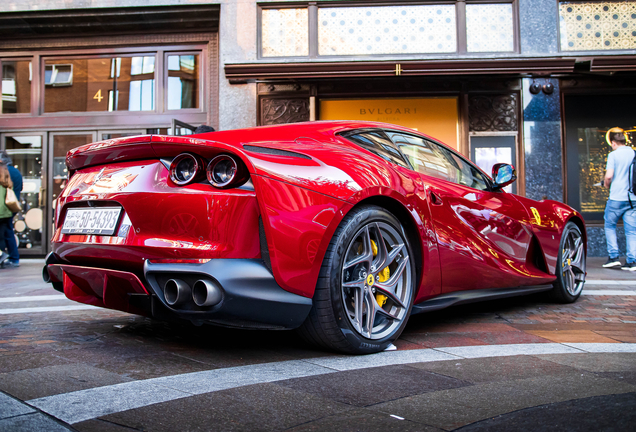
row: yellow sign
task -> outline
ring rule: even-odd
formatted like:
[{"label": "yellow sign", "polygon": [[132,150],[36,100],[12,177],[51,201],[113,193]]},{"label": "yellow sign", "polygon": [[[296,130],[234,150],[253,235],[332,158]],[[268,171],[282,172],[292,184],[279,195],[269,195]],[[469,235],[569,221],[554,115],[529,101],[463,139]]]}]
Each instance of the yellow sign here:
[{"label": "yellow sign", "polygon": [[408,127],[435,138],[458,150],[459,136],[459,123],[458,102],[456,97],[441,97],[439,98],[422,98],[382,99],[353,99],[346,100],[324,99],[320,100],[319,111],[320,120],[358,120],[384,122]]}]

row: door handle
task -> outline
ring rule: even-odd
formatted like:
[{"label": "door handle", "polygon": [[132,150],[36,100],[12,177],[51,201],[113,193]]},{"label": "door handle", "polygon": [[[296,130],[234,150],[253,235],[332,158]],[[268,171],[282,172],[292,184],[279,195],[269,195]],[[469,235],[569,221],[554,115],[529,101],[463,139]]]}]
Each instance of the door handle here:
[{"label": "door handle", "polygon": [[430,198],[431,204],[438,206],[443,204],[443,202],[441,198],[436,194],[432,191],[430,191]]}]

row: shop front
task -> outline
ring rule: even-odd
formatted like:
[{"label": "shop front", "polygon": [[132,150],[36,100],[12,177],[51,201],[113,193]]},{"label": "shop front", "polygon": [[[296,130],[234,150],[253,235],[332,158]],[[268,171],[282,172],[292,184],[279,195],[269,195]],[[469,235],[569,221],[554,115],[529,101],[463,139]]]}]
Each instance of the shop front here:
[{"label": "shop front", "polygon": [[[218,125],[217,36],[219,7],[211,5],[194,8],[139,8],[127,18],[146,27],[153,19],[161,23],[167,16],[188,17],[197,12],[207,17],[185,31],[178,23],[171,30],[177,33],[163,34],[162,27],[149,25],[160,34],[121,35],[122,29],[115,28],[121,10],[76,10],[75,17],[92,24],[92,33],[78,37],[86,29],[70,19],[63,38],[45,37],[59,31],[60,17],[54,12],[20,13],[25,32],[39,30],[36,38],[7,37],[0,44],[0,67],[2,82],[2,94],[0,114],[0,149],[5,150],[23,176],[22,210],[13,220],[21,255],[42,255],[48,252],[55,209],[55,200],[66,184],[67,177],[65,158],[70,149],[92,142],[127,136],[150,134],[187,134],[196,125],[205,124]],[[1,14],[0,22],[15,22],[16,14]]]}]

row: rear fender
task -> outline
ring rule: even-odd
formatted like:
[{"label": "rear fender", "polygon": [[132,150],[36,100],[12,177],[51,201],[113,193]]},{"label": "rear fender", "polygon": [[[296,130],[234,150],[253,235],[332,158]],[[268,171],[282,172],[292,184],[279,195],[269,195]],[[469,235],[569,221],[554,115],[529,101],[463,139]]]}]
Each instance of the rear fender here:
[{"label": "rear fender", "polygon": [[560,202],[551,200],[536,201],[520,197],[515,197],[525,205],[528,210],[528,222],[540,244],[542,249],[547,267],[548,273],[555,275],[561,237],[566,224],[570,221],[574,222],[581,230],[584,241],[586,252],[587,250],[587,235],[584,221],[580,213],[568,206]]},{"label": "rear fender", "polygon": [[271,270],[278,284],[287,291],[310,298],[314,296],[313,295],[324,256],[335,230],[351,205],[343,201],[287,183],[260,176],[252,176],[257,196],[271,262]]}]

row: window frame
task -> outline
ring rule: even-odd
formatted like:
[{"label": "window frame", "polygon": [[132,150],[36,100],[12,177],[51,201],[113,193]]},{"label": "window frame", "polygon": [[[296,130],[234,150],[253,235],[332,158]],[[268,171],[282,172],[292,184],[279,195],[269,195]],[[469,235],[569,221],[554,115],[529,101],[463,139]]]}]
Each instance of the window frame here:
[{"label": "window frame", "polygon": [[[376,156],[387,160],[367,149],[362,145],[350,139],[350,136],[366,132],[382,132],[400,154],[406,166],[403,166],[391,161],[386,161],[394,164],[410,170],[418,174],[425,175],[432,178],[476,190],[491,192],[503,192],[499,189],[494,190],[494,183],[490,176],[483,172],[478,166],[455,150],[429,137],[410,132],[404,131],[398,129],[382,128],[376,128],[371,127],[367,128],[359,128],[338,132],[336,135],[341,137],[364,150],[368,151]],[[465,163],[474,168],[479,173],[483,175],[486,184],[488,188],[485,190],[478,189],[459,183],[430,176],[424,173],[421,173],[414,168],[406,155],[402,151],[399,146],[389,137],[388,133],[394,133],[413,136],[441,147],[447,150]]]},{"label": "window frame", "polygon": [[[357,59],[361,57],[394,58],[408,58],[419,59],[423,57],[436,57],[443,55],[462,57],[490,55],[520,54],[519,17],[519,0],[474,0],[456,1],[452,0],[426,1],[410,1],[403,0],[389,3],[385,0],[346,0],[330,1],[325,0],[313,2],[257,3],[257,60],[265,60],[290,59],[294,60],[313,59],[339,60],[346,59]],[[441,53],[382,54],[356,55],[318,55],[319,46],[318,33],[318,8],[323,7],[335,8],[340,7],[407,6],[434,5],[455,5],[457,48],[455,52]],[[512,4],[513,51],[477,52],[467,52],[466,4],[499,4]],[[298,9],[303,8],[308,9],[308,56],[263,56],[262,23],[262,12],[266,9]]]},{"label": "window frame", "polygon": [[[162,84],[164,92],[163,101],[164,112],[172,115],[202,112],[203,108],[207,104],[207,100],[205,99],[204,82],[208,73],[206,66],[208,62],[204,62],[203,52],[200,50],[164,50],[163,64],[165,65]],[[168,57],[174,55],[199,55],[199,79],[198,77],[199,108],[184,108],[176,110],[172,110],[168,109],[168,82],[169,78]]]},{"label": "window frame", "polygon": [[[49,50],[10,52],[0,53],[0,76],[2,71],[1,66],[3,61],[30,61],[32,66],[31,97],[31,113],[0,113],[0,127],[7,130],[30,128],[56,128],[60,127],[75,128],[78,117],[83,119],[82,127],[90,128],[126,128],[135,127],[152,128],[169,124],[174,116],[178,115],[186,121],[196,124],[204,124],[208,122],[209,109],[214,113],[214,107],[209,107],[207,94],[213,84],[208,73],[210,55],[214,55],[208,43],[180,43],[173,45],[147,45],[132,47],[115,47],[91,49]],[[111,111],[61,112],[44,113],[44,69],[46,61],[74,58],[108,58],[141,56],[144,55],[155,55],[155,77],[156,89],[154,110],[146,111],[134,111],[134,116],[130,116],[131,111]],[[166,111],[164,83],[167,83],[167,70],[161,78],[159,71],[164,71],[164,63],[165,55],[174,53],[194,53],[200,55],[200,108]]]},{"label": "window frame", "polygon": [[606,2],[619,3],[623,0],[556,0],[556,22],[557,36],[558,52],[564,54],[575,56],[578,54],[585,54],[588,56],[594,53],[603,53],[606,55],[617,52],[620,53],[634,51],[634,48],[618,49],[606,49],[597,50],[599,49],[589,50],[565,50],[562,48],[561,29],[561,20],[560,7],[561,3],[569,2],[578,3],[604,3]]},{"label": "window frame", "polygon": [[2,100],[0,99],[0,118],[5,118],[28,117],[34,115],[36,102],[34,91],[34,87],[36,80],[37,71],[34,65],[34,61],[33,56],[18,56],[14,57],[2,55],[0,58],[0,98],[2,96],[1,92],[2,80],[4,79],[3,72],[3,62],[15,62],[26,61],[30,62],[31,83],[30,100],[30,112],[20,113],[2,113]]},{"label": "window frame", "polygon": [[[485,182],[487,186],[486,190],[477,189],[463,184],[430,176],[424,173],[421,173],[413,167],[407,157],[405,157],[409,164],[411,170],[419,174],[426,175],[437,180],[446,181],[450,183],[476,190],[491,192],[499,192],[493,188],[494,183],[490,176],[483,172],[478,166],[455,150],[429,137],[423,136],[410,132],[406,132],[394,129],[382,129],[388,132],[406,135],[410,135],[431,143],[431,144],[436,145],[446,150],[473,168],[484,177]],[[396,145],[402,154],[403,153],[400,148]],[[412,144],[416,146],[418,144]]]},{"label": "window frame", "polygon": [[[414,170],[408,159],[397,145],[393,141],[387,134],[388,129],[378,128],[359,128],[340,132],[336,134],[346,139],[350,142],[363,149],[386,161],[394,164],[414,171]],[[394,150],[401,156],[403,164],[398,164],[392,160],[388,160],[369,149],[365,146],[351,139],[350,137],[355,135],[369,132],[381,132],[389,142],[393,144]]]},{"label": "window frame", "polygon": [[[72,115],[108,115],[113,116],[134,113],[150,113],[154,114],[158,113],[158,73],[158,57],[157,52],[147,51],[143,51],[124,53],[102,53],[92,54],[84,52],[82,55],[66,55],[42,56],[39,69],[42,78],[39,84],[41,97],[39,109],[42,116],[57,116],[61,113]],[[154,97],[154,110],[124,111],[83,111],[61,112],[45,112],[46,97],[45,70],[47,62],[53,61],[55,65],[60,64],[67,64],[65,63],[58,63],[58,60],[63,61],[84,60],[100,59],[104,58],[109,59],[120,57],[144,57],[149,56],[155,57],[155,61],[153,79],[157,88]]]}]

